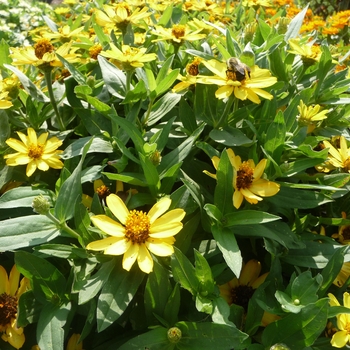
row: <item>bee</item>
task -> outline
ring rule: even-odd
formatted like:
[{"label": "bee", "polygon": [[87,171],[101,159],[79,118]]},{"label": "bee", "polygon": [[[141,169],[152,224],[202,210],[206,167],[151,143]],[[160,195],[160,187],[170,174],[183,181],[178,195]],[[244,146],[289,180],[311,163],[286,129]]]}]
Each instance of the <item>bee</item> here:
[{"label": "bee", "polygon": [[237,81],[242,81],[246,78],[247,74],[250,79],[250,71],[251,73],[250,67],[243,63],[236,57],[231,57],[226,61],[227,67],[226,75],[229,72],[234,73]]}]

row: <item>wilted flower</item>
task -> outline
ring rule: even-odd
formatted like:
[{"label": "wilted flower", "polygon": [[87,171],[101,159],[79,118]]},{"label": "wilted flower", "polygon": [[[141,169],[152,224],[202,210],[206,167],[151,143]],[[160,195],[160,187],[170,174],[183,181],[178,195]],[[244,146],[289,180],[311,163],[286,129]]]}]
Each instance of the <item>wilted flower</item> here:
[{"label": "wilted flower", "polygon": [[141,270],[146,273],[150,273],[153,269],[153,260],[149,251],[158,256],[170,256],[174,251],[173,245],[175,241],[174,236],[182,229],[183,225],[181,222],[185,215],[184,209],[174,209],[164,214],[169,208],[171,204],[171,199],[164,197],[152,207],[147,214],[142,211],[136,210],[129,211],[120,197],[114,194],[110,194],[106,200],[108,207],[119,222],[116,221],[105,215],[98,215],[91,217],[91,221],[102,231],[108,235],[112,236],[88,244],[86,248],[90,250],[99,251],[103,250],[105,254],[116,255],[123,255],[123,268],[129,272],[136,259]]},{"label": "wilted flower", "polygon": [[17,153],[8,154],[4,156],[7,166],[15,166],[27,164],[26,173],[28,177],[32,175],[37,168],[43,171],[47,171],[50,167],[56,169],[60,169],[64,166],[59,156],[63,151],[56,149],[62,145],[62,141],[55,137],[48,139],[48,132],[42,133],[38,138],[34,129],[28,127],[27,132],[28,136],[20,132],[16,132],[22,141],[11,138],[5,141],[10,147],[17,151]]}]

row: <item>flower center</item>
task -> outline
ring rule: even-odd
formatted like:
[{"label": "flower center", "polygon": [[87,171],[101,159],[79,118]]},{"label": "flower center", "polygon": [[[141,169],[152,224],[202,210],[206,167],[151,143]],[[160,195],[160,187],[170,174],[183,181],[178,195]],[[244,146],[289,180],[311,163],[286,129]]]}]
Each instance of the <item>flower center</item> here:
[{"label": "flower center", "polygon": [[236,80],[236,75],[234,71],[232,70],[228,70],[230,69],[226,70],[226,75],[228,79],[229,80],[236,81],[237,79]]},{"label": "flower center", "polygon": [[254,293],[254,289],[250,286],[246,285],[240,285],[236,287],[231,289],[231,293],[232,303],[239,305],[243,307],[246,312],[247,310],[249,301]]},{"label": "flower center", "polygon": [[96,191],[96,192],[101,200],[104,200],[110,193],[110,191],[108,187],[104,185],[103,185],[99,187],[98,187]]},{"label": "flower center", "polygon": [[97,60],[97,58],[98,54],[102,51],[102,47],[101,44],[95,44],[97,45],[93,45],[89,50],[89,54],[91,58]]},{"label": "flower center", "polygon": [[248,188],[249,188],[253,181],[253,176],[254,172],[247,161],[244,161],[239,168],[237,172],[236,185],[237,190]]},{"label": "flower center", "polygon": [[145,242],[149,236],[150,220],[146,213],[142,212],[143,211],[132,210],[129,214],[126,221],[125,228],[125,236],[129,239],[134,243],[138,244],[145,243]]},{"label": "flower center", "polygon": [[347,322],[344,328],[344,329],[347,333],[349,336],[350,332],[350,323],[348,322]]},{"label": "flower center", "polygon": [[345,241],[349,241],[350,239],[350,226],[346,226],[342,231],[342,235]]},{"label": "flower center", "polygon": [[348,157],[344,162],[344,168],[347,172],[348,171],[350,170],[350,157]]},{"label": "flower center", "polygon": [[7,293],[4,293],[0,295],[0,331],[9,324],[11,323],[11,319],[15,318],[17,313],[17,298],[13,296],[8,295]]},{"label": "flower center", "polygon": [[185,34],[185,28],[187,28],[183,25],[173,25],[172,30],[172,35],[174,35],[177,39],[182,38]]},{"label": "flower center", "polygon": [[198,68],[200,61],[197,59],[196,58],[193,62],[187,65],[186,70],[189,75],[196,76],[199,74],[199,70]]},{"label": "flower center", "polygon": [[40,159],[43,153],[44,147],[45,146],[41,144],[33,145],[33,144],[29,146],[29,150],[28,155],[30,158],[36,159]]},{"label": "flower center", "polygon": [[48,39],[40,39],[35,45],[34,44],[35,54],[38,59],[42,59],[45,53],[49,52],[50,53],[54,51],[54,47],[53,46]]}]

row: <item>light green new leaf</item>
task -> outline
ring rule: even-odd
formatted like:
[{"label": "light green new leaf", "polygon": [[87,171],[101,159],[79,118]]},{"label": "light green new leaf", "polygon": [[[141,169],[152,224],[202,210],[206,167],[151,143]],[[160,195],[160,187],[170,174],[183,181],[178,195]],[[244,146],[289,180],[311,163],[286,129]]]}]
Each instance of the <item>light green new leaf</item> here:
[{"label": "light green new leaf", "polygon": [[33,199],[38,196],[41,195],[52,205],[55,194],[51,191],[47,189],[34,188],[30,186],[26,186],[22,187],[14,188],[4,193],[0,198],[0,209],[16,208],[21,207],[32,207]]},{"label": "light green new leaf", "polygon": [[152,195],[155,197],[157,196],[159,188],[160,188],[160,181],[158,172],[156,167],[147,156],[142,155],[144,154],[139,153],[140,162],[142,167],[143,171],[147,184],[148,187]]},{"label": "light green new leaf", "polygon": [[122,315],[127,307],[134,297],[144,277],[144,273],[137,267],[135,267],[130,271],[123,270],[118,263],[109,275],[108,279],[102,288],[97,305],[97,328],[98,332],[101,332],[111,325]]},{"label": "light green new leaf", "polygon": [[224,259],[231,270],[238,279],[241,273],[242,265],[243,261],[241,253],[234,234],[231,229],[224,228],[216,224],[212,224],[211,228],[214,238],[216,241],[219,248],[223,255]]},{"label": "light green new leaf", "polygon": [[0,221],[0,252],[3,252],[36,245],[48,242],[58,236],[61,233],[53,222],[45,216],[39,215],[29,215],[27,216],[19,217],[11,219]]},{"label": "light green new leaf", "polygon": [[76,204],[78,200],[81,200],[82,193],[81,182],[81,173],[82,167],[85,157],[92,142],[92,138],[91,140],[87,142],[83,149],[81,159],[73,172],[65,182],[61,186],[60,191],[57,197],[55,208],[55,217],[61,222],[68,220],[73,217]]},{"label": "light green new leaf", "polygon": [[60,306],[50,304],[46,304],[41,311],[37,326],[36,333],[37,337],[38,345],[41,349],[54,350],[64,350],[64,330],[63,328],[67,321],[69,313],[72,307],[71,303],[67,303]]},{"label": "light green new leaf", "polygon": [[324,330],[327,322],[328,298],[324,298],[317,301],[316,303],[307,305],[306,307],[302,308],[300,312],[296,314],[291,314],[279,320],[268,325],[265,329],[262,336],[262,342],[265,347],[269,347],[277,343],[283,343],[292,349],[303,349],[306,347],[311,346],[318,337]]}]

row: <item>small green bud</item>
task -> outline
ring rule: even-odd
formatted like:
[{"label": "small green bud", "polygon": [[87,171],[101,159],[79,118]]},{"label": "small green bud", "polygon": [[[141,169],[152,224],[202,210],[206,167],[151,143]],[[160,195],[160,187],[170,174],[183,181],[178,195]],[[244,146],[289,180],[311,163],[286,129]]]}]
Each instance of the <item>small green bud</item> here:
[{"label": "small green bud", "polygon": [[96,80],[94,76],[88,76],[86,82],[89,87],[93,89],[94,89],[96,82]]},{"label": "small green bud", "polygon": [[40,195],[34,198],[33,200],[32,207],[34,211],[35,212],[39,214],[45,215],[49,212],[50,208],[50,204],[48,200],[41,194]]},{"label": "small green bud", "polygon": [[272,350],[290,350],[290,348],[286,345],[282,343],[278,343],[274,345],[269,349]]},{"label": "small green bud", "polygon": [[181,340],[182,336],[182,333],[180,329],[176,327],[173,327],[169,329],[167,333],[168,340],[172,343],[177,343]]},{"label": "small green bud", "polygon": [[160,164],[161,160],[162,156],[161,158],[161,153],[157,150],[153,152],[149,157],[149,158],[153,165],[158,166]]},{"label": "small green bud", "polygon": [[277,30],[278,34],[285,34],[287,32],[288,26],[291,20],[289,18],[285,17],[281,17],[279,20]]}]

